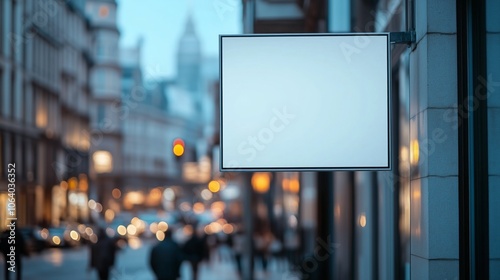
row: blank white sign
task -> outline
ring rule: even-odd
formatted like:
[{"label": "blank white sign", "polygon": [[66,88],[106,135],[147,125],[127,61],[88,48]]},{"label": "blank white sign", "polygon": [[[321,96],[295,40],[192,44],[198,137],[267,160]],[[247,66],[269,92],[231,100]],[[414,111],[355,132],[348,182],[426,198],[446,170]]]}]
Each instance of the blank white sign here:
[{"label": "blank white sign", "polygon": [[390,169],[390,125],[389,34],[371,34],[263,35],[220,35],[221,109],[221,171],[270,170],[385,170]]}]

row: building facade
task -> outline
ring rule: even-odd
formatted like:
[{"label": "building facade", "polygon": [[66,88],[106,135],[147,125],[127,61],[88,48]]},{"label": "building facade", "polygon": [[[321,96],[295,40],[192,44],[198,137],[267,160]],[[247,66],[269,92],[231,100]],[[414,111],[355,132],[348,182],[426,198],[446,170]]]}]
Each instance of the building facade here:
[{"label": "building facade", "polygon": [[88,0],[84,9],[89,19],[91,30],[91,45],[94,63],[89,76],[92,95],[92,109],[90,115],[91,119],[90,124],[92,133],[91,144],[91,175],[92,183],[90,196],[105,206],[110,198],[112,190],[120,185],[120,177],[123,163],[122,152],[121,120],[123,116],[121,108],[121,71],[119,59],[119,39],[120,35],[117,25],[117,3],[113,0]]},{"label": "building facade", "polygon": [[340,244],[349,243],[347,250],[340,249],[334,256],[333,275],[358,279],[497,279],[500,267],[498,263],[499,239],[497,223],[500,211],[496,204],[491,202],[499,199],[498,186],[499,126],[495,126],[498,115],[495,93],[498,77],[498,21],[491,15],[500,8],[494,1],[335,1],[330,1],[330,32],[389,32],[416,31],[415,42],[409,45],[393,44],[391,55],[392,68],[393,136],[393,170],[389,172],[334,173],[334,234]]},{"label": "building facade", "polygon": [[[57,1],[2,1],[0,8],[2,24],[0,50],[1,111],[0,124],[0,163],[2,183],[0,189],[0,199],[5,206],[7,179],[6,169],[9,163],[16,163],[16,186],[17,216],[20,225],[57,225],[62,221],[84,221],[88,219],[86,203],[89,171],[88,164],[90,140],[89,123],[90,93],[88,87],[88,75],[92,62],[89,51],[90,32],[87,19],[84,12],[84,1],[61,2]],[[1,208],[0,216],[5,222],[6,209]]]}]

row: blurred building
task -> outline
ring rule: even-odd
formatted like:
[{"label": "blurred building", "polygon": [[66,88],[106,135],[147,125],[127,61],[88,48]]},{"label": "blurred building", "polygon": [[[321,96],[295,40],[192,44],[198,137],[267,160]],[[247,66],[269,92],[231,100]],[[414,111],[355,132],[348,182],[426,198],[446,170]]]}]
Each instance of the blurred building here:
[{"label": "blurred building", "polygon": [[[114,199],[127,210],[143,210],[149,207],[161,208],[162,204],[160,200],[149,197],[170,186],[182,186],[184,195],[191,197],[196,194],[190,188],[208,183],[211,177],[210,161],[211,149],[209,142],[214,140],[214,113],[213,84],[218,81],[218,60],[214,58],[203,58],[200,42],[196,33],[194,19],[189,14],[184,30],[179,40],[177,60],[177,77],[171,80],[153,77],[149,77],[147,73],[143,73],[141,61],[141,52],[142,40],[136,46],[124,48],[120,51],[120,61],[122,72],[121,88],[122,92],[121,113],[123,172],[118,188],[122,195],[121,199]],[[177,156],[173,153],[173,144],[176,139],[181,139],[184,143],[183,155]]]},{"label": "blurred building", "polygon": [[[88,187],[90,132],[89,124],[90,92],[88,85],[88,77],[92,62],[90,51],[90,31],[87,18],[84,12],[84,1],[4,1],[0,3],[1,24],[0,37],[0,171],[0,200],[2,205],[6,205],[7,167],[9,163],[16,163],[17,218],[21,225],[48,224],[58,224],[62,221],[86,220],[88,216],[86,203]],[[6,208],[1,208],[0,219],[5,222]]]},{"label": "blurred building", "polygon": [[122,72],[122,119],[120,120],[123,138],[122,155],[124,160],[123,165],[123,173],[120,184],[116,186],[124,196],[118,200],[125,210],[138,210],[150,207],[161,208],[161,196],[157,198],[153,196],[166,186],[181,184],[182,165],[181,160],[176,158],[172,151],[172,143],[176,138],[185,139],[192,139],[193,135],[186,134],[189,121],[172,113],[169,109],[173,104],[181,105],[173,100],[169,100],[168,90],[172,82],[165,80],[144,81],[142,70],[141,57],[142,40],[134,47],[122,48],[120,52],[120,61]]},{"label": "blurred building", "polygon": [[91,174],[92,182],[91,195],[93,199],[97,199],[106,206],[107,199],[111,199],[111,191],[119,185],[123,167],[121,121],[123,119],[121,99],[121,71],[119,59],[119,41],[120,35],[117,25],[117,3],[113,0],[87,0],[85,10],[90,22],[91,34],[91,45],[94,63],[90,73],[90,88],[92,95],[91,125],[92,129],[91,142]]}]

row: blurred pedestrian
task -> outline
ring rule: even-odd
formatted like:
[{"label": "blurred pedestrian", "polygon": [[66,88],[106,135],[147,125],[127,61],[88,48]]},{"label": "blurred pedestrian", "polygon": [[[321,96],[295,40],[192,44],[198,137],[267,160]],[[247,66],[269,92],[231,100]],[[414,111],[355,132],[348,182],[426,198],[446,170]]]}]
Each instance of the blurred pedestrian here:
[{"label": "blurred pedestrian", "polygon": [[286,254],[288,257],[289,262],[292,267],[296,267],[300,265],[300,238],[298,232],[290,229],[286,231],[285,230],[284,239],[284,246]]},{"label": "blurred pedestrian", "polygon": [[242,257],[244,250],[245,242],[245,238],[244,233],[240,230],[238,230],[234,235],[233,239],[233,243],[232,247],[233,249],[237,267],[238,272],[241,277],[242,274]]},{"label": "blurred pedestrian", "polygon": [[172,238],[172,230],[168,229],[165,233],[165,238],[152,248],[150,256],[150,265],[155,275],[157,280],[176,280],[180,275],[180,267],[184,259],[184,254],[179,246]]},{"label": "blurred pedestrian", "polygon": [[262,266],[264,272],[267,272],[267,268],[269,255],[269,248],[273,238],[273,236],[270,230],[267,227],[257,232],[254,236],[254,241],[256,256],[260,259]]},{"label": "blurred pedestrian", "polygon": [[282,243],[277,237],[273,235],[272,240],[269,246],[269,252],[272,258],[276,263],[276,268],[277,266],[278,271],[284,270],[285,263],[284,258],[284,251]]},{"label": "blurred pedestrian", "polygon": [[109,237],[106,232],[103,228],[99,228],[97,236],[98,238],[97,242],[90,245],[90,262],[89,271],[93,268],[97,269],[98,275],[100,280],[108,280],[109,278],[110,271],[114,264],[115,260],[116,252],[118,248],[117,243],[115,239]]},{"label": "blurred pedestrian", "polygon": [[197,279],[199,263],[202,261],[205,255],[206,245],[206,237],[204,233],[204,227],[198,227],[194,233],[188,241],[184,245],[183,250],[186,256],[192,267],[193,273],[193,279],[195,280]]},{"label": "blurred pedestrian", "polygon": [[[22,266],[22,256],[28,254],[24,239],[21,233],[16,228],[12,231],[8,229],[1,233],[0,240],[0,250],[4,257],[5,261],[4,279],[9,280],[11,275],[16,274],[16,279],[21,280]],[[9,262],[11,259],[11,255],[14,258],[13,263]],[[10,236],[13,238],[9,239]],[[10,249],[14,248],[14,250]]]}]

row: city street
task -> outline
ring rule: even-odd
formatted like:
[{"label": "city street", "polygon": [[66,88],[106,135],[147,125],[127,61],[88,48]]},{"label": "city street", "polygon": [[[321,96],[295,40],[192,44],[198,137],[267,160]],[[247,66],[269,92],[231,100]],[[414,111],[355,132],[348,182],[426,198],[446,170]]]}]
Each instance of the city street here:
[{"label": "city street", "polygon": [[[42,253],[23,258],[23,279],[34,280],[42,279],[61,280],[71,279],[72,280],[89,280],[98,279],[95,271],[88,271],[88,255],[89,251],[88,247],[84,247],[64,249],[54,248],[46,250]],[[117,280],[151,280],[155,279],[153,274],[149,267],[148,263],[149,253],[155,241],[149,240],[142,241],[137,249],[133,249],[129,246],[117,253],[117,262],[113,271],[110,279]],[[217,279],[218,280],[228,280],[239,279],[234,263],[228,262],[213,261],[210,265],[203,264],[200,268],[200,279],[205,280]],[[283,275],[287,274],[283,271],[278,271],[276,262],[270,262],[270,272],[264,274],[260,269],[256,263],[257,269],[255,277],[258,279],[282,279]],[[192,279],[192,275],[190,265],[184,262],[181,268],[181,279]]]}]

